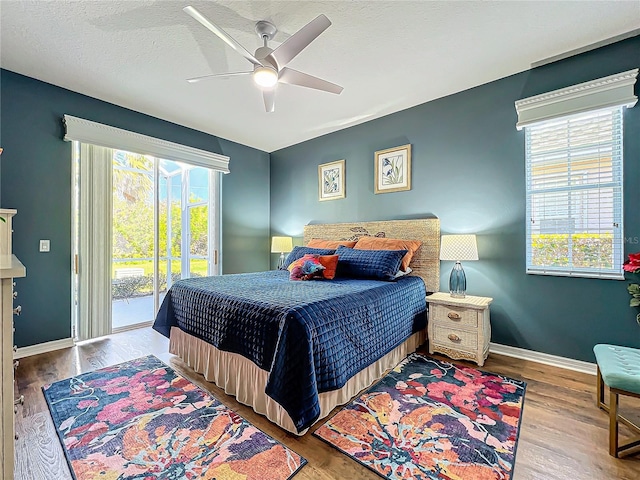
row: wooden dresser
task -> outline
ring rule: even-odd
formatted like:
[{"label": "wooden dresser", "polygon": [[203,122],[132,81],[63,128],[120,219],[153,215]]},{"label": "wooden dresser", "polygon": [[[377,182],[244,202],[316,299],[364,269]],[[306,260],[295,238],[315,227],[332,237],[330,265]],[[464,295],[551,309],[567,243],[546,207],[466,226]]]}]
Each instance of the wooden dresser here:
[{"label": "wooden dresser", "polygon": [[1,365],[1,377],[0,402],[1,406],[0,433],[2,444],[0,451],[0,480],[13,480],[14,464],[14,417],[21,400],[15,398],[14,389],[14,366],[13,317],[21,311],[20,306],[14,308],[13,303],[16,294],[13,289],[13,278],[26,276],[26,269],[22,264],[12,253],[12,217],[16,214],[16,210],[6,209],[0,209],[0,274],[1,286],[0,305],[2,313],[2,321],[0,343]]}]

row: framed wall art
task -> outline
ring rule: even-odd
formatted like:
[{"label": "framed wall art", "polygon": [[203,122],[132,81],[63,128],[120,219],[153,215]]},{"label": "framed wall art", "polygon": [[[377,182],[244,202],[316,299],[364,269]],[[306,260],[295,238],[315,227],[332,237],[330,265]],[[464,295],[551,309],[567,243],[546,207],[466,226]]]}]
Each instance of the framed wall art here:
[{"label": "framed wall art", "polygon": [[411,144],[405,145],[375,152],[375,194],[411,190]]},{"label": "framed wall art", "polygon": [[345,159],[332,162],[318,165],[319,198],[319,201],[333,200],[345,198]]}]

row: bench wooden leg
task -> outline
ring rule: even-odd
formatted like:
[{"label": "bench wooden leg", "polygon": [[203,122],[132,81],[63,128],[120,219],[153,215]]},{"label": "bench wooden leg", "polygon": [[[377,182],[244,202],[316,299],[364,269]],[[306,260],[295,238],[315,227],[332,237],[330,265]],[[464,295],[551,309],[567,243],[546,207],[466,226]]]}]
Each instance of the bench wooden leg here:
[{"label": "bench wooden leg", "polygon": [[604,384],[599,367],[598,365],[597,368],[597,407],[606,411],[604,403],[605,392],[604,391]]},{"label": "bench wooden leg", "polygon": [[[615,454],[611,453],[612,448],[610,445],[610,453],[617,458],[620,458],[640,453],[640,426],[618,413],[616,416],[616,420],[615,433],[610,433],[612,439],[615,439]],[[640,394],[637,394],[630,392],[610,388],[611,393],[610,398],[611,398],[610,402],[615,402],[616,411],[619,411],[619,401],[620,395],[627,395],[640,398]],[[621,442],[618,436],[620,424],[623,424],[630,429],[635,436],[627,441]],[[610,415],[610,427],[611,425],[611,417]],[[615,394],[616,399],[612,398]]]},{"label": "bench wooden leg", "polygon": [[609,414],[609,452],[611,456],[618,457],[618,400],[619,398],[617,393],[610,389]]}]

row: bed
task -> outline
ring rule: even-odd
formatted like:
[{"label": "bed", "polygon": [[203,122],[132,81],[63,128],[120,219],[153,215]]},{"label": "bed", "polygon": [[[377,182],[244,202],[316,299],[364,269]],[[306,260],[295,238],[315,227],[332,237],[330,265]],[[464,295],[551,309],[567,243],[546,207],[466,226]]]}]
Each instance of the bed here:
[{"label": "bed", "polygon": [[330,413],[333,408],[348,401],[425,341],[426,311],[425,293],[439,290],[439,219],[428,219],[336,224],[308,225],[304,227],[304,245],[314,238],[340,240],[357,239],[363,236],[410,239],[423,242],[411,261],[411,274],[391,282],[377,280],[344,278],[322,281],[291,282],[287,270],[181,280],[175,283],[166,296],[154,324],[155,329],[170,338],[170,352],[180,357],[194,370],[287,431],[301,436],[313,424]]}]

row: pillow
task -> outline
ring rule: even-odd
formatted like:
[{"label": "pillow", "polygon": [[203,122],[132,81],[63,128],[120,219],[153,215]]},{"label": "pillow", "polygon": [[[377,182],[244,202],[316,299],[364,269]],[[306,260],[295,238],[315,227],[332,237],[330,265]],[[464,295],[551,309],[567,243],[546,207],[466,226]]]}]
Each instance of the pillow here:
[{"label": "pillow", "polygon": [[406,271],[409,266],[411,259],[422,243],[421,241],[400,239],[395,239],[380,237],[374,237],[366,236],[359,239],[354,248],[356,249],[369,250],[408,250],[402,261],[400,269]]},{"label": "pillow", "polygon": [[330,255],[335,253],[335,249],[320,248],[311,248],[307,247],[295,246],[286,258],[282,269],[286,270],[290,264],[307,254],[322,255]]},{"label": "pillow", "polygon": [[325,268],[320,262],[317,256],[313,255],[305,255],[301,258],[296,260],[289,265],[288,269],[290,272],[290,280],[311,280],[315,278],[323,278],[323,272]]},{"label": "pillow", "polygon": [[408,267],[406,271],[398,270],[397,274],[395,275],[395,279],[399,278],[403,276],[407,276],[408,275],[413,271],[411,267]]},{"label": "pillow", "polygon": [[334,278],[336,274],[336,270],[339,262],[339,258],[338,255],[322,255],[317,257],[320,262],[325,268],[323,271],[323,278],[330,280]]},{"label": "pillow", "polygon": [[393,281],[400,267],[401,262],[408,250],[357,250],[341,246],[335,251],[339,258],[337,276],[357,278],[366,278]]},{"label": "pillow", "polygon": [[324,268],[321,272],[323,275],[318,275],[313,278],[322,278],[330,280],[334,278],[335,276],[339,258],[338,255],[321,255],[305,254],[302,258],[295,261],[287,268],[290,272],[297,266],[302,265],[303,260],[312,259],[317,259]]},{"label": "pillow", "polygon": [[307,246],[317,248],[326,248],[336,250],[340,245],[353,248],[357,242],[355,241],[350,241],[342,240],[338,241],[319,239],[311,239]]}]

